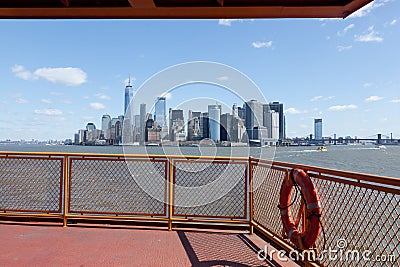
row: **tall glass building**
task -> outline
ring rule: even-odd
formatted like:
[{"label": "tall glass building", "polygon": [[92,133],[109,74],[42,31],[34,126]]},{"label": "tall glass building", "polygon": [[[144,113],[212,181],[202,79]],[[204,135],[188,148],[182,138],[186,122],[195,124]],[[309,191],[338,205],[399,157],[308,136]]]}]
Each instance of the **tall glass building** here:
[{"label": "tall glass building", "polygon": [[130,77],[129,80],[128,84],[125,88],[124,108],[124,114],[129,114],[130,117],[131,112],[127,113],[129,106],[131,99],[132,101],[133,93],[133,89],[130,82]]},{"label": "tall glass building", "polygon": [[104,134],[104,138],[106,139],[110,139],[111,131],[111,119],[110,115],[106,114],[102,116],[102,130]]},{"label": "tall glass building", "polygon": [[315,140],[322,140],[322,119],[315,119],[314,122],[314,130]]},{"label": "tall glass building", "polygon": [[166,124],[166,98],[164,97],[158,97],[155,104],[155,112],[154,119],[157,124],[160,128],[164,127]]},{"label": "tall glass building", "polygon": [[209,138],[215,142],[217,142],[217,143],[221,140],[220,137],[220,121],[221,109],[221,105],[208,105],[209,125]]}]

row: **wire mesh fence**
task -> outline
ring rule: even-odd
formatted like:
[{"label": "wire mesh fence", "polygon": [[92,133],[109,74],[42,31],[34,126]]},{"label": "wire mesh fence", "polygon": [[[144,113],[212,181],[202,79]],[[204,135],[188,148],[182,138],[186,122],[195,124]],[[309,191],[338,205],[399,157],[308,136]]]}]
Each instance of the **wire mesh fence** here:
[{"label": "wire mesh fence", "polygon": [[63,159],[59,158],[14,156],[8,157],[0,157],[0,211],[7,212],[13,211],[16,212],[29,212],[52,213],[61,213],[62,209],[62,193],[63,171]]},{"label": "wire mesh fence", "polygon": [[[400,184],[396,184],[397,179],[386,183],[389,179],[349,173],[312,167],[309,173],[319,195],[322,208],[321,222],[324,230],[317,240],[314,260],[318,263],[325,266],[399,266],[400,240],[399,234],[400,218]],[[296,165],[274,163],[271,168],[270,162],[254,161],[253,172],[253,180],[258,182],[258,187],[254,192],[254,221],[289,245],[294,246],[289,240],[283,238],[280,211],[278,207],[280,188],[290,169]],[[300,203],[300,197],[291,208],[293,218],[296,218]],[[291,199],[295,198],[293,189]]]}]

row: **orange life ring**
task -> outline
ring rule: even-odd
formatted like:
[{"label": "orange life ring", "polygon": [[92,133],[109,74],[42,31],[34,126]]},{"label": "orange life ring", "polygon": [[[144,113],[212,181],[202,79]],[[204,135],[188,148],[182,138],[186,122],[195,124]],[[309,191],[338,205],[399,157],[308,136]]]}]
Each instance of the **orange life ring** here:
[{"label": "orange life ring", "polygon": [[[314,245],[321,231],[319,216],[320,217],[322,211],[318,195],[314,186],[309,176],[301,169],[293,169],[290,173],[281,185],[279,206],[282,221],[284,228],[285,235],[284,237],[288,239],[301,249],[309,249]],[[306,210],[306,217],[305,230],[301,233],[297,228],[300,218],[299,216],[295,223],[290,213],[291,199],[290,197],[292,189],[295,184],[299,185],[300,189],[300,193],[302,196]]]}]

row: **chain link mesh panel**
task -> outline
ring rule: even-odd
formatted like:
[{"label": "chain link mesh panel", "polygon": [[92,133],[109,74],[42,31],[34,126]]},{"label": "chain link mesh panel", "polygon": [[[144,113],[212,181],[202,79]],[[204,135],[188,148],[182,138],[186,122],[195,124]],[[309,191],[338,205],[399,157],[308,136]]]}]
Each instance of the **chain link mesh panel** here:
[{"label": "chain link mesh panel", "polygon": [[197,217],[205,217],[247,219],[248,182],[247,167],[247,162],[237,163],[233,163],[228,160],[224,161],[200,161],[174,161],[174,216]]},{"label": "chain link mesh panel", "polygon": [[[69,213],[76,213],[115,214],[122,215],[137,215],[166,216],[166,185],[167,161],[132,160],[100,159],[71,159],[70,176],[70,200]],[[141,182],[146,181],[146,191],[151,187],[152,192],[146,192],[138,183],[138,178]],[[163,202],[152,197],[153,193],[165,201]],[[164,178],[162,180],[158,179],[154,179],[155,176]]]},{"label": "chain link mesh panel", "polygon": [[[318,178],[319,174],[309,173],[318,193],[322,207],[322,223],[325,233],[326,242],[324,247],[323,232],[318,239],[316,245],[321,260],[319,263],[325,266],[399,266],[400,252],[399,230],[400,222],[400,190],[364,184],[358,185],[350,180],[338,180],[327,175],[323,178]],[[285,168],[273,169],[261,163],[253,167],[253,180],[258,182],[259,186],[254,193],[254,220],[266,229],[280,237],[283,228],[278,207],[280,188],[286,174]],[[300,203],[300,196],[292,207],[292,217],[296,218]],[[337,250],[336,254],[337,259],[329,258],[328,250]],[[294,190],[292,190],[291,200],[294,198]],[[368,260],[364,259],[364,255],[368,255]],[[293,246],[291,242],[284,240],[289,244]],[[325,247],[326,253],[322,254]]]},{"label": "chain link mesh panel", "polygon": [[57,159],[25,157],[5,157],[0,159],[0,211],[30,212],[61,213],[62,206],[61,201],[62,192],[61,188],[63,173],[63,163],[62,159]]}]

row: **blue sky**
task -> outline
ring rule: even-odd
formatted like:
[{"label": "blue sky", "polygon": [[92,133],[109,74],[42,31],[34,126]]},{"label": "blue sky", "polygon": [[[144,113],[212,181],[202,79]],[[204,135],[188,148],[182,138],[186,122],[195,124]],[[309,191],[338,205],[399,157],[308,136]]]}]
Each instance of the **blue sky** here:
[{"label": "blue sky", "polygon": [[[193,61],[210,61],[225,64],[242,72],[256,83],[268,101],[279,101],[283,103],[286,111],[288,137],[305,136],[313,132],[313,118],[323,118],[323,136],[331,136],[335,133],[340,136],[353,135],[364,137],[380,133],[392,133],[400,139],[400,12],[399,0],[376,0],[350,17],[341,19],[181,20],[0,20],[0,140],[37,139],[41,140],[70,138],[89,121],[100,127],[101,116],[106,113],[115,116],[123,113],[123,96],[125,79],[131,74],[134,90],[156,73],[172,65]],[[190,85],[173,92],[166,106],[178,107],[188,100],[206,96],[221,100],[230,105],[237,100],[210,86]]]}]

